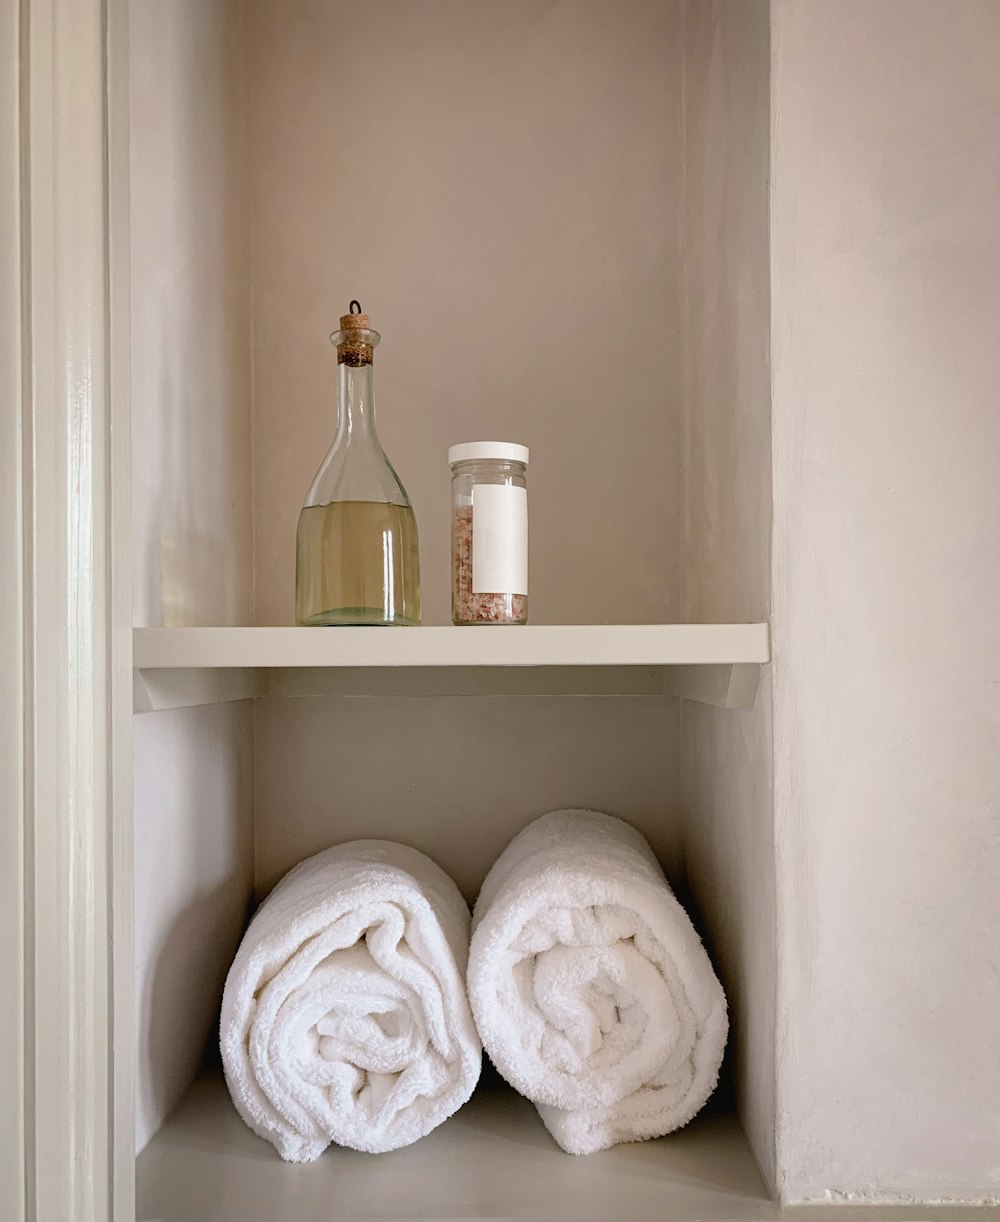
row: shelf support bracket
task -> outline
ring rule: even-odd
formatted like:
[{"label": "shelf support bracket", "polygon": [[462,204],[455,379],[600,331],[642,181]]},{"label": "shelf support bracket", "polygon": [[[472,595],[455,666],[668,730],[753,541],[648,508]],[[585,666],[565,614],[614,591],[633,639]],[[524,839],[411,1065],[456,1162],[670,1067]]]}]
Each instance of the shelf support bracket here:
[{"label": "shelf support bracket", "polygon": [[266,672],[256,668],[136,668],[133,672],[133,712],[138,713],[190,707],[255,698],[265,694]]},{"label": "shelf support bracket", "polygon": [[677,665],[664,668],[664,691],[668,694],[723,708],[750,709],[754,706],[761,676],[761,665],[756,663]]}]

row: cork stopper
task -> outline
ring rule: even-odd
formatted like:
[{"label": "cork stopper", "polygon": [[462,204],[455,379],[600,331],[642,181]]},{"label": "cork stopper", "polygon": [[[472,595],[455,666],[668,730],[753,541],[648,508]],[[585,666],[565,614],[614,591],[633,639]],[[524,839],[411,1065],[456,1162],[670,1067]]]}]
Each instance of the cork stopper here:
[{"label": "cork stopper", "polygon": [[360,303],[356,300],[352,300],[349,305],[349,314],[340,317],[340,326],[342,331],[348,332],[352,330],[370,329],[370,317],[361,311]]},{"label": "cork stopper", "polygon": [[348,314],[340,316],[340,331],[333,334],[330,339],[337,346],[338,362],[355,368],[372,364],[374,347],[379,341],[379,335],[370,329],[370,317],[361,311],[360,303],[356,300],[351,300]]}]

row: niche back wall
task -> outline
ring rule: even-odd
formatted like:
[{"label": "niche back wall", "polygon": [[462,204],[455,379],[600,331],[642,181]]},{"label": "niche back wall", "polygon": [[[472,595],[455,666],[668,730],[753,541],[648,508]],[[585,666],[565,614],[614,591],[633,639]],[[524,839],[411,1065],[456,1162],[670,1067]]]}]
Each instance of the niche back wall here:
[{"label": "niche back wall", "polygon": [[679,349],[680,4],[654,1],[474,4],[455,0],[363,7],[337,0],[251,3],[249,72],[254,326],[256,623],[292,622],[295,526],[302,498],[334,434],[337,359],[327,337],[356,296],[384,336],[375,361],[380,434],[415,506],[420,532],[425,623],[450,623],[449,445],[466,439],[511,439],[531,446],[531,612],[533,622],[657,622],[678,618]]}]

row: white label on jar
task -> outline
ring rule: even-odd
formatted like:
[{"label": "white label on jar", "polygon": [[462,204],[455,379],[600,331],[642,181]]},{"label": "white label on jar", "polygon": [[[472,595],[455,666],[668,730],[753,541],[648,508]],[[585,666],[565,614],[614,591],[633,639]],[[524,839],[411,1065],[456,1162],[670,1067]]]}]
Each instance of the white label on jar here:
[{"label": "white label on jar", "polygon": [[528,594],[527,540],[528,522],[526,489],[509,485],[481,484],[473,486],[472,588],[474,593]]}]

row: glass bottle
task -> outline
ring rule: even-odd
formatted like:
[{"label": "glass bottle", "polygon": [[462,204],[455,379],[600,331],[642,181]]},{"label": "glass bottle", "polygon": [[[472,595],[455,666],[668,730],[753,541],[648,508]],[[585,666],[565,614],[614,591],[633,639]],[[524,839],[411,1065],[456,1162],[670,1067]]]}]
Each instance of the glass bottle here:
[{"label": "glass bottle", "polygon": [[380,339],[356,300],[351,302],[349,314],[340,318],[341,329],[330,336],[338,355],[338,412],[336,436],[306,496],[298,521],[296,567],[296,623],[305,626],[371,625],[380,626],[417,625],[420,621],[420,587],[417,525],[409,499],[376,434],[373,377],[373,352]]}]

